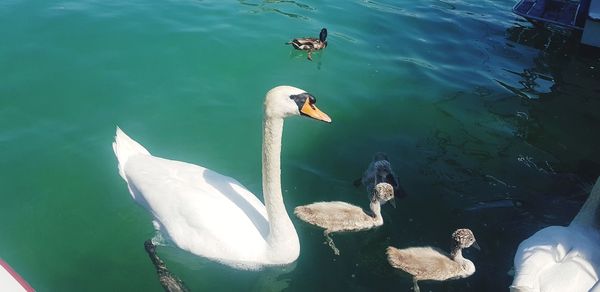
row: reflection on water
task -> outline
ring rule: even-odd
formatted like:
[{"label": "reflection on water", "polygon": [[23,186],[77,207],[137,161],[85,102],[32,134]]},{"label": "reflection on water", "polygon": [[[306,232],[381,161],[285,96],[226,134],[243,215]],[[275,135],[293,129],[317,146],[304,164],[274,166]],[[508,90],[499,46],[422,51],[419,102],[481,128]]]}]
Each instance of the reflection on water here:
[{"label": "reflection on water", "polygon": [[[500,187],[507,182],[502,195],[507,199],[503,208],[487,208],[485,213],[461,213],[472,220],[483,220],[490,228],[494,227],[497,236],[508,240],[489,239],[497,244],[497,249],[487,255],[482,270],[487,271],[489,278],[502,279],[510,266],[516,245],[534,232],[549,225],[567,225],[577,212],[591,189],[591,184],[600,173],[600,154],[595,151],[600,143],[600,137],[596,134],[600,123],[600,101],[597,97],[600,91],[599,72],[600,59],[597,52],[578,45],[577,37],[564,32],[527,27],[518,24],[506,30],[508,46],[517,50],[534,52],[530,67],[517,71],[504,68],[513,78],[496,81],[518,99],[500,99],[487,105],[488,110],[513,127],[515,136],[526,144],[521,145],[509,140],[503,145],[497,145],[497,154],[523,166],[514,173],[504,173]],[[515,199],[525,203],[515,207],[511,213],[507,208],[514,208],[509,203]],[[514,112],[516,100],[522,109]],[[504,267],[495,266],[490,263],[504,263]],[[536,183],[528,182],[526,178],[532,179]],[[509,184],[517,188],[508,188]]]},{"label": "reflection on water", "polygon": [[[518,85],[513,84],[502,84],[517,94],[524,93],[529,99],[533,96],[540,99],[527,101],[528,111],[520,113],[521,117],[519,127],[523,133],[528,133],[522,136],[529,142],[559,156],[566,156],[580,160],[593,160],[598,161],[599,155],[591,150],[578,153],[579,145],[587,144],[598,139],[594,132],[594,125],[600,124],[600,101],[597,97],[600,90],[600,60],[596,51],[578,45],[577,40],[571,35],[545,30],[518,26],[507,29],[508,39],[513,42],[515,46],[525,46],[534,48],[539,50],[537,55],[532,58],[533,67],[526,69],[521,73],[513,73],[519,76]],[[540,137],[547,137],[555,141],[544,140]]]},{"label": "reflection on water", "polygon": [[518,88],[513,87],[501,81],[497,80],[499,84],[513,92],[525,98],[534,99],[538,98],[541,94],[550,92],[554,82],[553,78],[537,73],[531,69],[524,69],[522,73],[516,72],[507,69],[503,69],[512,74],[516,75],[520,77],[518,83],[522,85],[522,87]]},{"label": "reflection on water", "polygon": [[518,161],[522,163],[526,166],[534,169],[540,172],[546,173],[549,174],[556,174],[556,173],[548,161],[544,161],[544,164],[539,166],[536,163],[533,158],[529,156],[519,155],[517,159]]},{"label": "reflection on water", "polygon": [[[506,30],[507,53],[503,56],[492,54],[491,60],[501,73],[492,77],[505,91],[483,85],[456,92],[434,103],[434,107],[439,113],[438,121],[445,125],[434,130],[416,145],[424,156],[418,171],[438,194],[436,202],[431,202],[427,207],[439,204],[452,208],[453,214],[439,216],[457,217],[457,221],[478,231],[477,238],[487,245],[480,254],[470,255],[477,264],[478,273],[469,280],[471,286],[483,291],[504,291],[512,279],[507,274],[511,266],[516,246],[535,231],[550,225],[567,225],[577,212],[591,189],[591,184],[600,173],[600,154],[596,151],[600,145],[600,137],[597,133],[600,122],[600,82],[598,82],[600,59],[597,51],[590,51],[572,42],[571,35],[525,27],[517,23]],[[518,63],[521,67],[507,67],[502,58],[513,59],[521,58]],[[480,102],[490,115],[477,112],[477,107],[470,113],[471,104]]]},{"label": "reflection on water", "polygon": [[534,48],[543,52],[551,54],[555,54],[561,52],[576,50],[579,36],[575,33],[571,33],[571,31],[562,29],[558,27],[538,28],[527,25],[518,24],[507,29],[507,38],[512,42]]}]

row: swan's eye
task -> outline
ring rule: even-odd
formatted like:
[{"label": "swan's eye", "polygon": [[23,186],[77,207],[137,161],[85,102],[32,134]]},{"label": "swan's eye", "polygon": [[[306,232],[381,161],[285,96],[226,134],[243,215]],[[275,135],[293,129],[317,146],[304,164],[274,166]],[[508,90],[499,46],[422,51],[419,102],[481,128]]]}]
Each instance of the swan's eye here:
[{"label": "swan's eye", "polygon": [[298,106],[298,108],[300,108],[306,103],[307,99],[310,106],[311,104],[311,106],[316,103],[316,99],[310,94],[305,92],[300,94],[295,95],[291,95],[289,96]]}]

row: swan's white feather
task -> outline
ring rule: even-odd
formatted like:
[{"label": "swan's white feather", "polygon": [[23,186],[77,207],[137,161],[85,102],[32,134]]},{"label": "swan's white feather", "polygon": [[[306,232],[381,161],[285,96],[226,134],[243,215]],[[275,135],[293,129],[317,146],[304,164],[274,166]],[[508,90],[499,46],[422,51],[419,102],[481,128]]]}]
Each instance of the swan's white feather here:
[{"label": "swan's white feather", "polygon": [[598,271],[600,271],[600,237],[596,231],[577,227],[550,226],[539,231],[521,243],[518,248],[514,260],[516,274],[511,287],[511,291],[542,291],[546,292],[561,291],[587,291],[598,282]]},{"label": "swan's white feather", "polygon": [[[131,193],[135,200],[150,211],[171,240],[179,247],[192,253],[239,268],[252,269],[257,268],[267,249],[266,237],[269,231],[266,209],[262,202],[236,180],[197,165],[152,156],[141,146],[121,132],[113,146],[119,160],[119,168],[128,184]],[[129,140],[122,140],[125,136]],[[133,150],[140,150],[137,154]]]},{"label": "swan's white feather", "polygon": [[119,162],[118,167],[120,176],[125,180],[127,180],[123,167],[126,163],[128,159],[132,156],[140,154],[143,155],[151,155],[145,148],[125,134],[118,126],[116,130],[115,140],[112,145],[113,146],[113,150]]},{"label": "swan's white feather", "polygon": [[[181,248],[195,254],[226,262],[233,261],[252,262],[262,255],[257,255],[255,251],[265,251],[267,242],[261,231],[266,235],[269,229],[265,207],[256,197],[236,180],[197,165],[150,156],[139,155],[130,158],[125,168],[127,179],[133,191],[139,193],[140,203],[148,207],[172,240]],[[216,258],[212,255],[227,255],[223,258]]]},{"label": "swan's white feather", "polygon": [[542,229],[521,243],[518,248],[514,259],[515,277],[511,286],[511,291],[532,292],[577,291],[592,291],[600,289],[599,281],[600,267],[600,232],[599,228],[600,178],[599,178],[581,209],[569,226],[552,226]]}]

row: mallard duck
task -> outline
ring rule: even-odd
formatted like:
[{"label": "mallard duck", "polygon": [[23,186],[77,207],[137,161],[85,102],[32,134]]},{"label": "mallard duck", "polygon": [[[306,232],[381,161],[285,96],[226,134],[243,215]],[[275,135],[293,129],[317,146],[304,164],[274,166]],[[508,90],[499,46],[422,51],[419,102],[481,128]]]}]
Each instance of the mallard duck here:
[{"label": "mallard duck", "polygon": [[319,202],[296,207],[294,211],[295,215],[302,220],[308,223],[325,229],[324,234],[326,241],[333,250],[336,255],[339,255],[339,251],[335,246],[332,239],[328,234],[336,232],[351,232],[365,230],[383,225],[383,219],[381,215],[381,206],[389,201],[395,208],[393,187],[387,183],[379,183],[373,188],[373,192],[370,204],[371,214],[366,213],[362,208],[345,202],[336,201],[330,202]]},{"label": "mallard duck", "polygon": [[405,271],[413,276],[414,292],[420,291],[417,281],[422,280],[431,280],[442,281],[450,279],[465,278],[471,276],[475,271],[475,265],[469,260],[462,257],[462,249],[472,246],[479,249],[472,231],[468,229],[458,229],[452,235],[453,240],[450,254],[436,248],[428,247],[415,247],[403,249],[398,249],[391,246],[387,248],[387,255],[390,265],[395,268]]},{"label": "mallard duck", "polygon": [[386,153],[378,152],[374,156],[372,161],[364,172],[362,177],[354,181],[354,185],[358,187],[362,185],[366,187],[367,194],[372,194],[375,185],[381,182],[389,183],[394,189],[394,194],[396,198],[402,198],[406,196],[406,193],[399,183],[396,175],[392,169],[391,164]]},{"label": "mallard duck", "polygon": [[316,107],[316,97],[301,89],[289,86],[278,86],[267,92],[264,103],[262,166],[262,179],[264,203],[235,179],[198,165],[153,156],[148,150],[117,128],[113,149],[118,161],[119,173],[126,183],[131,196],[154,216],[154,228],[162,231],[178,247],[194,254],[235,268],[256,270],[268,266],[286,265],[296,261],[300,252],[300,245],[297,233],[285,207],[281,184],[281,149],[284,119],[293,116],[307,117],[329,123],[332,119]]},{"label": "mallard duck", "polygon": [[317,51],[327,47],[327,29],[323,27],[318,38],[296,38],[285,44],[291,44],[295,49],[308,51],[307,59],[312,60],[311,52]]},{"label": "mallard duck", "polygon": [[600,283],[599,279],[600,269],[600,178],[598,178],[588,198],[576,216],[568,226],[550,226],[540,230],[519,244],[514,260],[515,276],[509,291],[530,292],[571,291],[600,291]]}]

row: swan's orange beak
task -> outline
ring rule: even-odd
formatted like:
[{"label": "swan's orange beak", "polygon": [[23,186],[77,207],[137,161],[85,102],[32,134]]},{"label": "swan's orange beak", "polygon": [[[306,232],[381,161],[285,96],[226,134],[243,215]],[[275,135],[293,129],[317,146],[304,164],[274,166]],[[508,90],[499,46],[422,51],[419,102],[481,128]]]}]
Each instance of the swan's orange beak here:
[{"label": "swan's orange beak", "polygon": [[309,99],[307,98],[302,108],[301,109],[301,113],[312,118],[329,123],[332,121],[330,117],[326,114],[318,109],[314,104],[310,104]]}]

